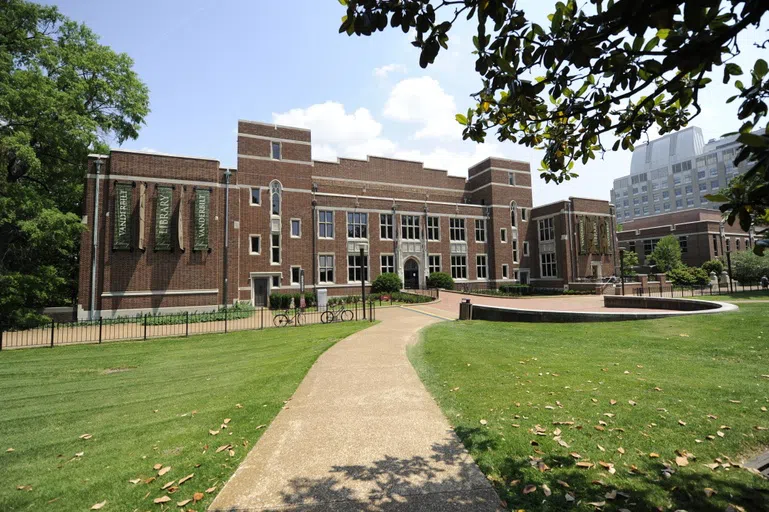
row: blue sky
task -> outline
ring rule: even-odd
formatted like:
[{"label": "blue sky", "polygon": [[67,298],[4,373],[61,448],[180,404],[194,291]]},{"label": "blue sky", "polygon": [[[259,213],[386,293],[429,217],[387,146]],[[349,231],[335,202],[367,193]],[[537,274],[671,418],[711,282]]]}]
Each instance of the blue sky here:
[{"label": "blue sky", "polygon": [[[327,160],[338,156],[361,158],[368,154],[424,161],[429,167],[449,170],[451,174],[466,175],[466,168],[490,155],[530,161],[534,172],[541,158],[537,152],[511,143],[477,144],[461,140],[461,128],[452,118],[473,104],[469,96],[481,83],[474,71],[470,24],[460,25],[454,28],[448,48],[427,71],[418,67],[418,51],[410,45],[410,37],[399,30],[389,30],[364,39],[337,34],[344,8],[335,0],[293,0],[289,1],[245,0],[132,0],[70,0],[54,2],[66,16],[91,26],[105,44],[134,58],[136,70],[150,88],[151,112],[137,140],[124,143],[126,148],[220,159],[223,166],[236,167],[236,128],[238,118],[313,128],[313,158]],[[533,189],[535,205],[573,196],[608,199],[613,179],[629,173],[630,152],[619,152],[576,169],[581,177],[563,185],[546,184],[535,176]],[[706,139],[737,129],[735,105],[727,106],[722,102],[734,89],[717,84],[704,93],[704,113],[692,123],[702,128]],[[542,20],[553,3],[528,0],[519,3],[532,17]],[[759,53],[748,44],[757,37],[755,31],[744,38],[745,58],[736,61],[748,70]]]}]

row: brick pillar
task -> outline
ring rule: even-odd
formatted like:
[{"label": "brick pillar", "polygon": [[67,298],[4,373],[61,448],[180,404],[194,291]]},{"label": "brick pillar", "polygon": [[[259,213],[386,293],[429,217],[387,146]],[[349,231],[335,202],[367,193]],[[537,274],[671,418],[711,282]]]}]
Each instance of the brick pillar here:
[{"label": "brick pillar", "polygon": [[646,288],[648,287],[648,275],[644,274],[638,274],[637,277],[640,283],[641,287]]},{"label": "brick pillar", "polygon": [[666,283],[666,274],[664,273],[657,273],[659,274],[655,274],[657,281],[661,284],[659,285],[664,286]]}]

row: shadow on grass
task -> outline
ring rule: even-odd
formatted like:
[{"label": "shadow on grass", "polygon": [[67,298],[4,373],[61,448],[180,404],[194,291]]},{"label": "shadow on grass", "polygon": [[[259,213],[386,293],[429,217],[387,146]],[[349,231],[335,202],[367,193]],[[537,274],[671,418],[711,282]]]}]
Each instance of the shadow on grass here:
[{"label": "shadow on grass", "polygon": [[[636,471],[622,464],[616,464],[616,474],[629,475],[620,479],[633,482],[633,488],[611,485],[615,478],[593,461],[597,469],[578,468],[576,459],[558,454],[547,454],[547,447],[533,446],[530,454],[520,454],[516,457],[506,457],[492,469],[500,477],[491,479],[499,496],[511,510],[595,510],[599,508],[591,504],[604,502],[607,510],[627,509],[637,511],[680,510],[714,512],[723,512],[729,504],[735,504],[748,511],[769,510],[769,491],[757,488],[735,478],[738,469],[710,471],[693,473],[685,468],[666,466],[664,461],[658,458]],[[471,453],[504,449],[488,433],[487,429],[458,427],[456,433]],[[537,490],[524,496],[523,489],[528,484],[537,485]],[[543,493],[542,484],[546,484],[553,494],[549,498]],[[706,487],[714,490],[718,493],[708,498],[705,492]],[[540,461],[548,468],[538,469]]]}]

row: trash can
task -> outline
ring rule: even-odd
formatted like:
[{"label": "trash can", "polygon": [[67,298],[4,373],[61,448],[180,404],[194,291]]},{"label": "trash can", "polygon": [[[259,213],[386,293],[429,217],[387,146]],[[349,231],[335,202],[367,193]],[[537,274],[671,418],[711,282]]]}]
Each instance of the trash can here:
[{"label": "trash can", "polygon": [[470,299],[464,298],[466,299],[461,299],[460,306],[459,316],[459,320],[472,320],[472,305]]},{"label": "trash can", "polygon": [[317,307],[319,312],[327,311],[328,296],[327,289],[317,289]]}]

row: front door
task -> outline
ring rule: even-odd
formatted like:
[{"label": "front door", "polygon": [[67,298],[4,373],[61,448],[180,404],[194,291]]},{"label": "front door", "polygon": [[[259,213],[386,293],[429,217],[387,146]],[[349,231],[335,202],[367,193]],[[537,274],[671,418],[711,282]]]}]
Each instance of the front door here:
[{"label": "front door", "polygon": [[410,289],[419,289],[419,268],[418,264],[414,258],[407,260],[404,265],[404,280],[405,288]]},{"label": "front door", "polygon": [[529,271],[527,270],[525,271],[521,270],[519,274],[520,280],[520,284],[524,285],[528,285],[529,283]]},{"label": "front door", "polygon": [[253,284],[253,299],[255,307],[266,307],[268,303],[267,301],[268,293],[268,278],[252,278]]}]

